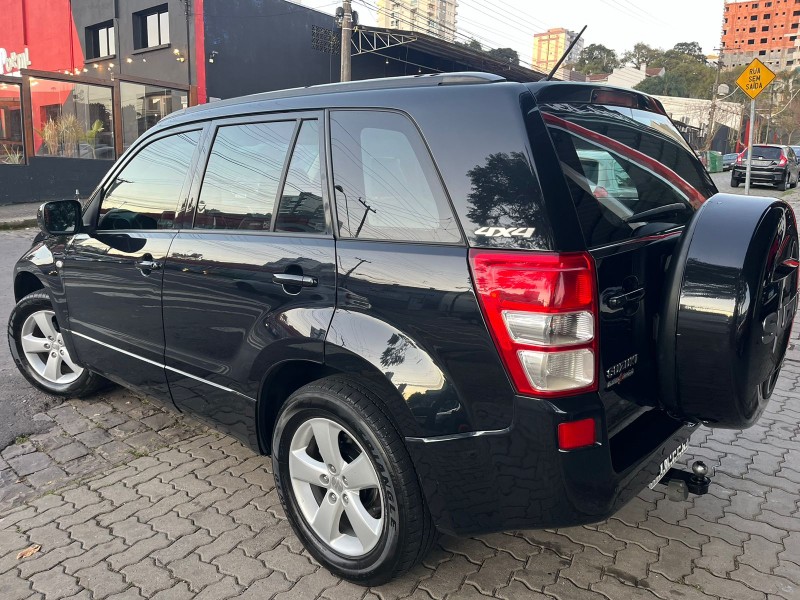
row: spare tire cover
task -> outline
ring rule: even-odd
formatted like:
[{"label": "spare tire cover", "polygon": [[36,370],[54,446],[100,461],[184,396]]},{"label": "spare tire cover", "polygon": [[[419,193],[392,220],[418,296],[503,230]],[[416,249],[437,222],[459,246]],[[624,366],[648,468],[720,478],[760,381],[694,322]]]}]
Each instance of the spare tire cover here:
[{"label": "spare tire cover", "polygon": [[672,255],[665,288],[665,297],[659,327],[659,382],[663,407],[675,416],[704,422],[713,427],[746,428],[755,423],[763,411],[774,388],[788,346],[792,322],[797,308],[798,266],[798,236],[794,213],[787,203],[771,198],[718,194],[706,201],[694,215]]}]

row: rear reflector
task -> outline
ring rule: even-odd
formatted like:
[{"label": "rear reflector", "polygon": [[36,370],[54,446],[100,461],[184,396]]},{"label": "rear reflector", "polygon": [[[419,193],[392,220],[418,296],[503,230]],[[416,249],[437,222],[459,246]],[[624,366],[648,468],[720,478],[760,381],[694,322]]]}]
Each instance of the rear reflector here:
[{"label": "rear reflector", "polygon": [[518,393],[543,397],[559,396],[596,390],[597,356],[596,320],[597,316],[597,287],[593,258],[587,253],[570,253],[502,252],[474,249],[469,252],[475,289],[484,317],[506,368]]},{"label": "rear reflector", "polygon": [[558,426],[558,444],[560,450],[571,450],[594,445],[596,442],[596,428],[594,419],[590,418],[576,421],[561,423]]}]

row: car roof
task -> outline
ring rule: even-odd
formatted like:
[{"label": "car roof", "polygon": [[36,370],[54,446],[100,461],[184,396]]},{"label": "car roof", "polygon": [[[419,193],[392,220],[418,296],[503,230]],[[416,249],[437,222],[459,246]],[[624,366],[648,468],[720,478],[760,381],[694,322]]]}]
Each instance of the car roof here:
[{"label": "car roof", "polygon": [[[207,103],[179,110],[164,117],[151,131],[184,123],[261,111],[317,109],[324,107],[338,107],[346,104],[365,105],[376,98],[369,92],[396,91],[400,92],[417,89],[427,89],[432,91],[446,87],[486,85],[495,88],[518,93],[520,89],[526,89],[543,102],[562,101],[587,101],[593,90],[599,89],[618,92],[637,97],[640,105],[656,112],[664,112],[659,101],[641,92],[604,85],[575,82],[544,81],[526,84],[509,81],[496,74],[480,72],[455,72],[383,78],[324,84],[260,93]],[[359,98],[358,102],[353,102],[353,92],[364,93],[355,96]]]}]

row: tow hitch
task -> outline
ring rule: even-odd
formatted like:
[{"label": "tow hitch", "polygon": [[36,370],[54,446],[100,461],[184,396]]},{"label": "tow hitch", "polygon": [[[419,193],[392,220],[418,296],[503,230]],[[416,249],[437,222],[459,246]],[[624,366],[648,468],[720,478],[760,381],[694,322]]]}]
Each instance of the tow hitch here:
[{"label": "tow hitch", "polygon": [[691,465],[692,473],[676,468],[670,468],[664,476],[659,482],[659,485],[663,485],[667,487],[667,496],[670,500],[677,501],[685,501],[690,493],[697,495],[703,495],[707,493],[711,480],[707,475],[708,469],[706,465],[701,461],[696,461]]}]

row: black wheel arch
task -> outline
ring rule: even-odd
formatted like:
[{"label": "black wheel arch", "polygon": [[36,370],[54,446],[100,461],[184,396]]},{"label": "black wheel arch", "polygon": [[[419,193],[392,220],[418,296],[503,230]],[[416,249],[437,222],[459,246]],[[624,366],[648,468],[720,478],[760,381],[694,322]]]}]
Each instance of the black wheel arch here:
[{"label": "black wheel arch", "polygon": [[266,455],[270,455],[272,438],[277,416],[284,403],[295,391],[308,384],[332,375],[338,375],[350,377],[373,390],[384,403],[385,411],[401,435],[408,436],[419,435],[419,429],[407,405],[396,388],[389,383],[371,364],[356,356],[354,363],[347,366],[350,368],[338,368],[330,364],[301,359],[286,360],[272,366],[262,379],[256,410],[258,443],[259,451]]}]

